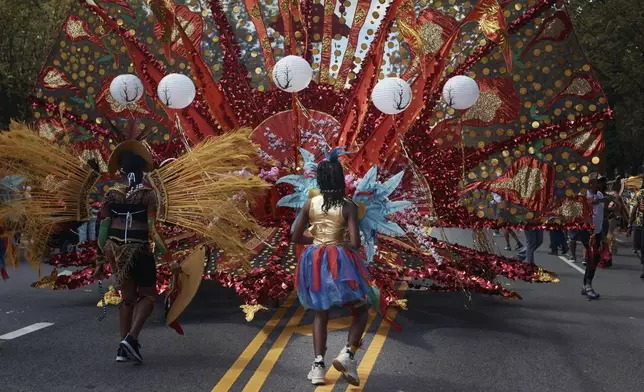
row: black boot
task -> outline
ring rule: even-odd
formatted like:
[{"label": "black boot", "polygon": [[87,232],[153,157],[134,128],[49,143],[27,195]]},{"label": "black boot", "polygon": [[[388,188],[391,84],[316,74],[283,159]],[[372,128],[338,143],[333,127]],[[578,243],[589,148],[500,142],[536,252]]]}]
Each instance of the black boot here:
[{"label": "black boot", "polygon": [[644,265],[642,265],[642,272],[640,276],[640,278],[644,279]]}]

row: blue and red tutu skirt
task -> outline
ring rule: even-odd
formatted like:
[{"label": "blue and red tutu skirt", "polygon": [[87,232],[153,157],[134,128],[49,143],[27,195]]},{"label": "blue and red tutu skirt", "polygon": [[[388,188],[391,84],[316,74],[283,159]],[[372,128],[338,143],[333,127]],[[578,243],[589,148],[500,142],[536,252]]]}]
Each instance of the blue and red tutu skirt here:
[{"label": "blue and red tutu skirt", "polygon": [[370,284],[371,278],[363,260],[358,253],[349,248],[335,245],[314,245],[306,248],[301,255],[296,273],[296,280],[295,284],[300,302],[305,309],[326,310],[335,307],[371,302],[369,296],[372,289]]}]

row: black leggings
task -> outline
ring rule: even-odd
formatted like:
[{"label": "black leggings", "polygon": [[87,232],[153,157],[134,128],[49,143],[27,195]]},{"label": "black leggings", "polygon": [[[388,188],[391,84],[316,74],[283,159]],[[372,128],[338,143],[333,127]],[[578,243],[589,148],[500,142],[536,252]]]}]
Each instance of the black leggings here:
[{"label": "black leggings", "polygon": [[[583,282],[584,282],[584,285],[591,285],[595,275],[596,269],[598,265],[600,260],[603,237],[603,233],[599,233],[594,235],[594,241],[592,253],[590,247],[590,243],[593,242],[591,236],[585,235],[580,236],[580,240],[585,248],[587,252],[586,253],[586,265]],[[589,259],[591,253],[594,255],[592,260]]]}]

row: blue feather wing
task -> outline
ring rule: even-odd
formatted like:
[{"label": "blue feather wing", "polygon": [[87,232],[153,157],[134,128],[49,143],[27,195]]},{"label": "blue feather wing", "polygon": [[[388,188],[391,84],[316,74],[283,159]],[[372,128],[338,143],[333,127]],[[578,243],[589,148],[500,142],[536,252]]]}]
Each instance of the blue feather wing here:
[{"label": "blue feather wing", "polygon": [[392,236],[404,236],[405,232],[400,227],[397,223],[386,220],[386,218],[382,216],[376,215],[376,216],[368,214],[360,221],[364,221],[365,229],[373,232],[377,232],[385,235]]},{"label": "blue feather wing", "polygon": [[404,171],[403,171],[390,178],[382,184],[377,187],[376,191],[377,199],[385,199],[389,197],[395,190],[399,185],[404,175]]},{"label": "blue feather wing", "polygon": [[296,186],[306,180],[306,178],[302,175],[295,175],[291,174],[293,175],[287,175],[278,179],[275,184],[280,184],[285,183],[290,184]]},{"label": "blue feather wing", "polygon": [[356,194],[363,192],[371,192],[377,183],[377,167],[373,165],[370,169],[360,182],[356,188]]},{"label": "blue feather wing", "polygon": [[366,208],[366,214],[364,218],[359,221],[358,226],[365,243],[365,248],[367,255],[367,261],[371,262],[375,254],[375,246],[378,233],[391,236],[404,236],[405,232],[397,223],[387,220],[392,213],[400,212],[413,205],[411,201],[390,201],[389,196],[396,190],[403,178],[405,172],[400,172],[383,183],[377,182],[377,168],[373,165],[356,188],[356,194],[353,198],[354,202],[360,202],[364,204]]},{"label": "blue feather wing", "polygon": [[300,153],[302,156],[303,160],[305,164],[310,163],[314,163],[315,161],[315,155],[310,152],[302,148],[299,148]]},{"label": "blue feather wing", "polygon": [[306,195],[299,193],[292,193],[294,194],[287,195],[280,199],[277,203],[277,207],[285,207],[289,208],[298,209],[302,208],[308,199]]},{"label": "blue feather wing", "polygon": [[288,183],[294,186],[294,193],[285,196],[278,201],[277,206],[298,209],[302,208],[304,204],[308,199],[309,191],[317,186],[317,181],[314,179],[308,178],[302,175],[287,175],[277,180],[276,184]]}]

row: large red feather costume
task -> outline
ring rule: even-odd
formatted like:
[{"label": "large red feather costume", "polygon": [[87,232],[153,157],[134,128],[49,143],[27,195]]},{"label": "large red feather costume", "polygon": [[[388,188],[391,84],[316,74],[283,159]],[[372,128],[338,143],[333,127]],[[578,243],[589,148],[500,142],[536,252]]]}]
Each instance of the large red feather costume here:
[{"label": "large red feather costume", "polygon": [[[32,100],[39,131],[58,140],[65,139],[107,158],[113,144],[112,129],[121,127],[127,116],[111,107],[105,98],[109,77],[132,72],[142,80],[145,92],[137,113],[141,128],[151,130],[148,140],[160,162],[181,153],[184,132],[189,144],[239,126],[250,126],[266,157],[265,173],[291,174],[301,171],[295,151],[307,136],[321,135],[329,145],[346,145],[355,152],[345,163],[350,174],[358,179],[374,164],[386,175],[406,168],[407,175],[399,196],[416,201],[415,212],[395,218],[409,232],[406,238],[381,238],[379,254],[371,268],[390,304],[398,304],[392,284],[403,278],[432,279],[431,290],[466,290],[517,297],[494,280],[496,276],[533,281],[550,281],[553,277],[538,268],[483,251],[476,251],[439,241],[426,235],[427,221],[436,227],[540,227],[547,225],[575,228],[591,226],[584,200],[575,197],[588,186],[589,174],[597,170],[603,145],[603,123],[612,113],[574,34],[562,1],[550,0],[487,1],[333,0],[275,1],[271,4],[254,0],[225,2],[215,1],[151,0],[147,2],[80,0],[74,4],[56,44],[46,62]],[[226,257],[214,251],[204,274],[233,288],[250,304],[285,297],[292,289],[297,250],[287,241],[293,216],[275,204],[290,189],[279,186],[256,205],[254,212],[267,229],[260,236],[248,235],[249,247],[256,250],[252,272],[237,275],[226,269]],[[412,86],[413,98],[409,107],[397,116],[384,115],[370,103],[370,93],[380,78],[402,76]],[[315,74],[309,87],[295,95],[278,90],[270,75],[277,61],[290,54],[301,56],[311,64]],[[194,79],[198,94],[190,107],[178,111],[163,107],[155,90],[161,78],[170,73],[184,73]],[[453,111],[440,96],[444,82],[454,75],[469,75],[479,83],[481,94],[475,106],[463,112]],[[91,282],[87,273],[79,272],[77,276],[59,278],[54,287],[76,287]],[[191,233],[174,233],[167,227],[173,246],[190,246]],[[159,290],[167,287],[167,275],[159,274]],[[84,250],[82,260],[91,265],[91,250]],[[57,110],[64,101],[66,110]]]}]

